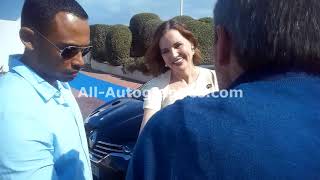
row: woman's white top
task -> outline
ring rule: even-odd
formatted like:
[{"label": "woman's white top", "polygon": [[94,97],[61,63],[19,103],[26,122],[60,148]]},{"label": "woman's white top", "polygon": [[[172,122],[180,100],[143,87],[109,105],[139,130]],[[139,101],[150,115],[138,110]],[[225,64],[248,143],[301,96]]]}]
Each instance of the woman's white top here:
[{"label": "woman's white top", "polygon": [[147,90],[147,94],[144,100],[144,109],[151,109],[157,111],[173,103],[177,100],[182,99],[187,96],[204,96],[208,94],[219,90],[217,80],[216,74],[214,70],[212,70],[200,67],[196,67],[199,68],[199,74],[195,82],[190,84],[186,87],[175,91],[169,88],[169,86],[171,75],[171,69],[153,79],[147,83],[145,90]]}]

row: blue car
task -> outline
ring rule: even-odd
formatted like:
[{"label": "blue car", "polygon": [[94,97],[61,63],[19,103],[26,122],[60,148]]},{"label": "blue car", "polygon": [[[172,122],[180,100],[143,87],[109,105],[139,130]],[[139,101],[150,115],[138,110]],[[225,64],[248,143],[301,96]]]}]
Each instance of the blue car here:
[{"label": "blue car", "polygon": [[[99,107],[88,116],[85,121],[85,127],[88,140],[89,150],[92,167],[93,176],[95,180],[104,179],[120,180],[125,179],[126,172],[137,138],[138,138],[140,126],[143,118],[143,97],[141,96],[138,98],[130,97],[118,98]],[[138,89],[142,91],[147,84]]]}]

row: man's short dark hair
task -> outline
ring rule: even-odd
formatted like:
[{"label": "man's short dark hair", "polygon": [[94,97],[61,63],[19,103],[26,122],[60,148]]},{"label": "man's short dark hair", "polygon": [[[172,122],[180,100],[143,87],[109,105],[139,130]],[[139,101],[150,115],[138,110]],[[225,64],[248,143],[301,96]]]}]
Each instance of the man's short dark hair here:
[{"label": "man's short dark hair", "polygon": [[46,27],[48,27],[54,18],[57,13],[62,12],[68,12],[82,19],[87,20],[88,16],[86,12],[85,11],[76,0],[25,0],[22,10],[21,19],[21,26],[24,27],[36,28],[38,30],[44,32],[42,33],[46,33],[47,31]]},{"label": "man's short dark hair", "polygon": [[307,1],[303,0],[218,0],[214,12],[214,21],[216,25],[220,25],[224,27],[232,40],[234,46],[233,48],[234,52],[239,59],[239,63],[245,70],[251,70],[265,68],[269,68],[288,69],[309,72],[313,72],[320,73],[320,13],[319,9],[320,5],[320,0],[311,0]]}]

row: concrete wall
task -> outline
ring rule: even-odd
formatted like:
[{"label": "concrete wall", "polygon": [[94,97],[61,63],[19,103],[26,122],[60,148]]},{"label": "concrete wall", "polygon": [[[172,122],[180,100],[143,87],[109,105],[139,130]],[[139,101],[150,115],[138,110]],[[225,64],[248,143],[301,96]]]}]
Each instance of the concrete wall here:
[{"label": "concrete wall", "polygon": [[[137,71],[137,70],[132,73],[130,72],[124,72],[123,70],[123,66],[113,66],[106,63],[101,63],[93,59],[88,59],[85,61],[90,62],[91,62],[91,67],[92,69],[111,74],[121,77],[131,80],[137,81],[143,83],[147,82],[153,78],[155,78],[152,76],[147,76],[142,73],[143,72]],[[209,69],[214,69],[214,66],[212,65],[199,65],[202,67]]]},{"label": "concrete wall", "polygon": [[10,54],[19,54],[23,53],[24,49],[24,47],[20,40],[19,36],[20,24],[20,19],[16,20],[18,21],[0,20],[0,30],[1,28],[0,37],[1,42],[0,55],[0,73],[8,71],[8,58]]},{"label": "concrete wall", "polygon": [[131,80],[137,81],[143,83],[144,83],[152,79],[154,77],[144,75],[142,72],[138,71],[134,71],[133,73],[129,72],[124,72],[123,70],[123,66],[113,66],[106,63],[100,63],[93,59],[91,59],[91,65],[92,69],[111,74],[124,78]]}]

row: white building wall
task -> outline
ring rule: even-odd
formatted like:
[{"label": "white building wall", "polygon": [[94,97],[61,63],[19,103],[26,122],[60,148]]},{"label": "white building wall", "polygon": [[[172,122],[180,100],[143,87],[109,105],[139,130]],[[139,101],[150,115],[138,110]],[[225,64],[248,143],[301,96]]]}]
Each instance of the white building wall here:
[{"label": "white building wall", "polygon": [[20,18],[16,21],[2,20],[0,18],[0,45],[1,43],[0,50],[0,73],[3,72],[1,73],[8,71],[8,59],[10,54],[22,54],[24,50],[24,46],[20,40],[19,34],[20,26]]}]

